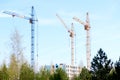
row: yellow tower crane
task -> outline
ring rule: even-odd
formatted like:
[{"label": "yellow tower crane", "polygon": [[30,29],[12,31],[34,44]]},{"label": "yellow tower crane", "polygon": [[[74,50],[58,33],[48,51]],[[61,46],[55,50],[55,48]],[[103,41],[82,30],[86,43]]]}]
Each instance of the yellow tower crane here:
[{"label": "yellow tower crane", "polygon": [[67,27],[63,20],[62,20],[58,14],[55,15],[58,17],[58,18],[62,23],[67,30],[70,34],[71,42],[71,65],[74,65],[74,36],[75,36],[73,24],[72,22],[71,26],[71,30]]},{"label": "yellow tower crane", "polygon": [[86,30],[86,52],[87,66],[88,70],[90,70],[90,65],[91,67],[90,62],[91,52],[91,48],[90,43],[91,45],[90,40],[90,28],[89,15],[87,11],[86,18],[86,22],[82,22],[81,20],[76,17],[73,17],[73,19],[83,25],[84,25],[84,29]]}]

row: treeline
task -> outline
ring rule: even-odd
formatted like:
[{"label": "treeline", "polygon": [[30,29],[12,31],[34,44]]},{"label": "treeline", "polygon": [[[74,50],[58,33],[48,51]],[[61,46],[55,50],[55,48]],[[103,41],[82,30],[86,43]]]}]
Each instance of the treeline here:
[{"label": "treeline", "polygon": [[73,80],[120,80],[120,57],[119,60],[117,60],[114,64],[111,60],[110,58],[109,60],[105,52],[100,48],[100,49],[96,55],[92,60],[91,65],[91,69],[89,70],[85,69],[87,68],[82,68],[82,70],[80,74],[78,74],[80,75],[76,77],[75,76]]},{"label": "treeline", "polygon": [[0,80],[69,80],[69,79],[66,73],[63,69],[60,68],[56,69],[53,73],[53,70],[51,73],[51,70],[48,70],[44,68],[41,68],[38,72],[34,72],[33,70],[27,62],[24,63],[20,66],[17,62],[17,57],[16,59],[15,54],[12,54],[9,66],[8,66],[5,64],[3,64],[0,68]]},{"label": "treeline", "polygon": [[[26,62],[22,64],[23,65],[18,64],[17,59],[14,54],[11,55],[10,64],[8,66],[5,64],[1,65],[0,70],[0,80],[69,80],[69,79],[66,72],[64,72],[66,71],[60,68],[56,69],[54,72],[50,70],[44,69],[46,68],[41,68],[36,74],[27,62]],[[79,75],[74,75],[74,77],[70,80],[120,80],[120,59],[118,60],[114,63],[109,59],[108,58],[105,52],[101,49],[100,49],[96,55],[92,60],[91,64],[91,68],[89,71],[87,68],[83,67],[82,70]]]}]

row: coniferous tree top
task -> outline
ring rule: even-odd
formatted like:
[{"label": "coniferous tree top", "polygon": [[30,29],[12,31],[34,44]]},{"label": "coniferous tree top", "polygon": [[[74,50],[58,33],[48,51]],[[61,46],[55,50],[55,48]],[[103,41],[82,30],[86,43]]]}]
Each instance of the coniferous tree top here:
[{"label": "coniferous tree top", "polygon": [[100,48],[100,49],[97,54],[96,57],[95,55],[91,63],[91,71],[94,77],[97,77],[98,80],[100,79],[101,80],[105,80],[106,76],[107,78],[106,74],[107,76],[112,68],[113,61],[112,63],[110,59],[109,60],[105,52]]}]

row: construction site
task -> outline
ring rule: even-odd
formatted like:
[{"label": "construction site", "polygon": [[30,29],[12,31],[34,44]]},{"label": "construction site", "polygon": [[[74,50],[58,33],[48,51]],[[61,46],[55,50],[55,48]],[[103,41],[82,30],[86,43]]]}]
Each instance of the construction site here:
[{"label": "construction site", "polygon": [[[38,58],[39,53],[38,55],[38,44],[39,46],[38,42],[38,38],[36,38],[37,40],[35,41],[35,36],[37,37],[38,37],[38,33],[36,32],[35,31],[35,23],[39,21],[38,20],[36,17],[35,19],[34,8],[32,5],[31,12],[31,17],[27,17],[23,15],[21,15],[17,13],[9,11],[3,11],[3,13],[10,15],[13,17],[17,17],[22,18],[28,20],[31,25],[31,54],[30,52],[31,58],[31,66],[35,72],[35,70],[36,66],[39,66],[35,64],[39,64],[37,63],[36,63],[39,57]],[[75,42],[75,37],[76,35],[74,31],[74,25],[72,22],[71,25],[70,30],[69,28],[61,17],[57,14],[56,15],[57,17],[63,25],[63,26],[67,31],[69,34],[70,39],[71,43],[70,42],[71,54],[70,52],[71,56],[71,63],[72,64],[68,65],[68,67],[70,66],[71,69],[68,68],[68,70],[71,70],[69,71],[73,70],[72,74],[73,76],[76,72],[80,72],[81,70],[80,71],[80,66],[75,66],[75,44],[74,40]],[[90,60],[91,51],[90,44],[91,44],[90,41],[91,40],[90,37],[90,30],[91,26],[90,28],[89,18],[89,14],[87,11],[86,16],[86,21],[84,22],[79,19],[80,18],[74,17],[72,18],[77,22],[82,26],[83,26],[85,31],[86,31],[86,42],[84,41],[86,44],[86,60],[87,66],[86,66],[89,71],[90,69],[90,63],[91,65]],[[72,76],[70,75],[69,77],[71,78]],[[78,68],[78,70],[74,70],[76,69]],[[37,33],[37,36],[36,35],[35,33]],[[35,49],[36,47],[37,49]]]},{"label": "construction site", "polygon": [[[36,38],[37,40],[37,41],[35,41],[35,37],[36,36],[37,37],[38,37],[38,35],[37,36],[36,35],[37,34],[39,33],[37,33],[37,31],[35,35],[35,33],[35,23],[38,22],[38,19],[35,18],[35,13],[34,15],[35,11],[34,13],[34,8],[32,5],[31,12],[31,17],[27,17],[23,15],[19,15],[18,13],[7,11],[3,11],[3,13],[10,15],[13,17],[17,17],[29,20],[29,22],[31,25],[31,66],[35,72],[35,67],[36,69],[38,65],[36,65],[38,61],[35,60],[38,60],[39,56],[38,58],[39,52],[38,54],[38,39],[39,38]],[[86,66],[89,71],[90,69],[90,57],[91,53],[90,44],[90,30],[89,15],[87,11],[86,16],[86,21],[84,22],[79,19],[80,18],[74,17],[73,18],[74,20],[78,22],[82,25],[83,25],[84,29],[86,32],[86,60],[87,66]],[[67,69],[71,71],[71,69],[72,69],[74,70],[73,71],[74,73],[79,72],[80,72],[80,67],[79,65],[79,70],[77,70],[79,71],[75,70],[74,69],[76,69],[77,65],[75,68],[75,47],[74,39],[76,35],[74,31],[74,26],[72,22],[71,25],[71,29],[69,29],[69,28],[66,24],[58,14],[56,14],[57,17],[66,29],[68,31],[71,43],[70,45],[72,46],[70,46],[71,50],[71,62],[70,66],[74,67],[73,68],[69,69]],[[37,46],[35,47],[35,44],[37,44]],[[37,48],[36,50],[35,48],[36,48]],[[73,75],[75,74],[71,74]],[[71,75],[70,76],[71,78]]]},{"label": "construction site", "polygon": [[[70,8],[66,14],[65,11],[61,11],[61,7],[59,11],[55,10],[52,14],[49,8],[46,9],[48,10],[47,14],[43,9],[43,14],[38,10],[40,10],[37,5],[33,6],[33,5],[29,7],[26,7],[26,9],[21,8],[23,9],[18,10],[17,7],[15,10],[5,9],[1,11],[2,15],[7,16],[3,19],[3,23],[2,26],[6,26],[4,27],[11,26],[6,31],[13,27],[10,31],[14,31],[12,30],[16,29],[18,30],[18,32],[22,33],[23,39],[24,40],[23,45],[27,48],[23,49],[23,54],[16,54],[17,56],[17,62],[21,61],[25,61],[20,59],[19,59],[21,55],[25,57],[26,62],[30,65],[30,67],[35,73],[39,72],[40,69],[44,68],[48,70],[52,74],[59,68],[63,69],[66,73],[69,79],[69,80],[73,80],[73,78],[75,75],[79,76],[82,70],[82,68],[86,68],[89,72],[91,69],[91,61],[93,57],[94,54],[92,54],[96,48],[100,45],[103,45],[101,44],[96,44],[103,41],[93,41],[93,38],[97,39],[100,34],[98,36],[96,30],[95,32],[95,22],[91,22],[95,20],[93,19],[100,18],[95,16],[94,16],[92,11],[87,7],[88,9],[85,10],[81,8],[81,11],[77,11],[78,9],[73,9]],[[6,59],[8,58],[8,53],[5,57],[5,61],[9,62],[10,60]],[[21,80],[19,75],[21,74],[17,73],[17,80]],[[93,48],[92,45],[98,45],[98,46]],[[41,7],[42,7],[46,8],[43,4]],[[75,11],[79,12],[77,13],[73,12],[71,11]],[[9,36],[9,32],[5,34]],[[98,33],[100,29],[98,26]],[[35,75],[34,76],[34,80],[36,80]],[[54,4],[54,9],[56,5],[57,4]],[[52,16],[51,20],[49,18]],[[77,4],[76,6],[80,5],[76,3]],[[95,36],[93,35],[97,35],[97,36]],[[19,46],[20,45],[16,46],[19,47]],[[70,4],[69,7],[71,6]],[[11,63],[6,63],[9,64]]]}]

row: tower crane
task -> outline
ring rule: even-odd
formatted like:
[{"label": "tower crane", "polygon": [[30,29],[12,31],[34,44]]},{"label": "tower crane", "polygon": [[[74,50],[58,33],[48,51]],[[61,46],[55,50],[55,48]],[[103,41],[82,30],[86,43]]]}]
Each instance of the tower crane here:
[{"label": "tower crane", "polygon": [[71,31],[60,17],[57,13],[56,15],[61,22],[70,34],[71,42],[71,65],[74,65],[74,36],[75,36],[73,24],[72,22],[71,26]]},{"label": "tower crane", "polygon": [[91,65],[90,64],[91,50],[91,48],[90,43],[91,45],[90,40],[90,28],[89,15],[87,11],[86,16],[86,22],[81,21],[81,20],[76,17],[73,17],[73,19],[83,25],[84,25],[84,29],[86,30],[86,52],[87,66],[88,70],[89,70]]},{"label": "tower crane", "polygon": [[16,17],[14,16],[22,18],[28,20],[29,20],[29,21],[31,25],[31,67],[34,71],[35,70],[35,66],[34,57],[35,49],[34,45],[35,39],[35,21],[36,21],[38,20],[35,20],[34,13],[34,7],[32,5],[31,13],[31,17],[23,16],[25,15],[20,15],[14,12],[8,11],[4,11],[2,12],[9,15],[13,15],[11,16]]}]

